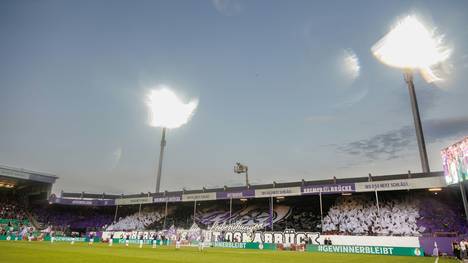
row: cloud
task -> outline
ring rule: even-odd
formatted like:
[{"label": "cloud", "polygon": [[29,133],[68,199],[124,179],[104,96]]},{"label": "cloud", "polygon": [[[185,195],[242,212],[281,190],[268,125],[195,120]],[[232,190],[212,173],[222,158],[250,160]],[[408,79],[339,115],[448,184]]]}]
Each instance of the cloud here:
[{"label": "cloud", "polygon": [[312,116],[309,116],[305,118],[306,123],[307,122],[314,123],[320,123],[329,122],[335,119],[333,118],[335,117],[328,115],[316,115]]},{"label": "cloud", "polygon": [[[370,138],[351,142],[338,147],[338,151],[351,155],[360,156],[370,160],[386,159],[387,160],[398,158],[402,152],[408,149],[413,148],[416,142],[414,127],[407,125],[395,130],[376,135]],[[451,138],[462,135],[466,135],[468,128],[468,116],[463,117],[457,117],[445,119],[434,119],[422,121],[425,134],[426,143],[432,143],[441,140]]]},{"label": "cloud", "polygon": [[216,10],[223,15],[228,16],[233,16],[238,14],[242,11],[242,7],[241,3],[237,0],[212,0],[212,3]]},{"label": "cloud", "polygon": [[449,138],[462,135],[467,135],[468,131],[468,115],[463,117],[457,117],[446,119],[436,119],[428,121],[427,126],[423,121],[423,127],[427,130],[426,134],[426,138],[429,143],[434,142],[438,140]]}]

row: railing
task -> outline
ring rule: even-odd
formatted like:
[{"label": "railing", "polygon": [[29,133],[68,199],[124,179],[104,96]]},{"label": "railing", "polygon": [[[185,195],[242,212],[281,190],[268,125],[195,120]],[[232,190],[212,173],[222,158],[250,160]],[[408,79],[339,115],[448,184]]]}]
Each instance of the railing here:
[{"label": "railing", "polygon": [[25,225],[29,225],[29,220],[25,220],[11,219],[0,218],[0,226],[7,226],[10,224],[11,228],[12,226],[15,231],[16,231],[19,229],[19,225],[21,224]]},{"label": "railing", "polygon": [[6,224],[10,223],[12,224],[19,225],[20,223],[25,224],[29,224],[29,220],[25,219],[26,220],[10,219],[4,218],[0,218],[0,224]]}]

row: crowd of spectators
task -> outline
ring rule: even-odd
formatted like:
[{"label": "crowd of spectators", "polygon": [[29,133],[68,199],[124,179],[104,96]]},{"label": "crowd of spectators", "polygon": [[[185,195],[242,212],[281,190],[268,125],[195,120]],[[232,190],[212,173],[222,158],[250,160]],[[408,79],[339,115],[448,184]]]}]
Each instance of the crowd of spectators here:
[{"label": "crowd of spectators", "polygon": [[11,196],[7,195],[1,195],[0,202],[0,235],[4,235],[17,234],[21,232],[27,231],[29,228],[29,223],[28,216],[25,209],[16,199]]},{"label": "crowd of spectators", "polygon": [[0,201],[0,219],[13,219],[22,221],[28,219],[27,215],[24,209],[18,202],[13,199],[6,198],[1,200]]},{"label": "crowd of spectators", "polygon": [[367,196],[344,196],[337,199],[336,204],[329,209],[328,213],[323,220],[323,232],[335,233],[351,235],[387,235],[410,236],[418,235],[423,232],[426,228],[417,225],[417,220],[420,218],[419,209],[416,202],[412,201],[392,199],[392,200],[380,202],[379,207],[377,207],[376,202]]},{"label": "crowd of spectators", "polygon": [[49,207],[39,206],[33,208],[32,212],[38,222],[39,222],[44,226],[51,226],[56,231],[68,232],[73,230],[86,231],[92,231],[101,230],[103,226],[112,223],[113,217],[112,212],[104,209],[89,207],[81,207],[77,206],[69,207]]},{"label": "crowd of spectators", "polygon": [[448,233],[463,234],[468,233],[468,226],[461,206],[462,202],[457,202],[452,199],[442,198],[428,198],[419,198],[420,217],[417,224],[424,228],[423,234],[436,233]]},{"label": "crowd of spectators", "polygon": [[104,228],[109,231],[122,230],[145,230],[149,226],[155,222],[159,221],[162,217],[160,212],[156,211],[143,211],[123,217],[119,218],[119,220]]},{"label": "crowd of spectators", "polygon": [[321,232],[321,222],[320,213],[311,209],[305,206],[295,206],[291,208],[291,212],[289,216],[278,222],[274,224],[274,231],[282,231],[285,229],[295,229],[296,231]]}]

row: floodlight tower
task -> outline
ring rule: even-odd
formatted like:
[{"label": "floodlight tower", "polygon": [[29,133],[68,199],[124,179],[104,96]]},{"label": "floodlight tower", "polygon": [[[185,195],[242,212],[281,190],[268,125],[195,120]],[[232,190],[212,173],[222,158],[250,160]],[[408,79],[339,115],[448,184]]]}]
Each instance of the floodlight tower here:
[{"label": "floodlight tower", "polygon": [[157,174],[156,184],[155,193],[159,193],[160,191],[160,185],[162,170],[162,166],[164,151],[164,149],[166,145],[165,135],[166,133],[166,127],[163,127],[162,130],[162,136],[160,146],[160,151],[158,167]]},{"label": "floodlight tower", "polygon": [[430,171],[424,137],[413,79],[413,71],[419,69],[426,81],[431,82],[443,80],[434,74],[431,68],[449,58],[451,51],[441,45],[443,37],[434,35],[434,30],[429,31],[426,27],[413,16],[408,16],[402,20],[388,33],[373,46],[371,50],[374,56],[383,63],[393,67],[399,68],[404,71],[404,79],[408,87],[411,103],[413,116],[422,168],[423,173],[428,174]]},{"label": "floodlight tower", "polygon": [[164,151],[166,144],[166,129],[170,129],[177,128],[187,123],[194,112],[198,105],[198,100],[193,100],[187,103],[183,103],[170,89],[165,86],[162,86],[158,89],[150,91],[147,97],[147,104],[149,111],[150,119],[149,124],[154,127],[162,127],[162,137],[160,147],[159,163],[158,166],[155,191],[158,193],[160,192],[160,185],[162,170],[162,166]]},{"label": "floodlight tower", "polygon": [[425,140],[423,132],[417,100],[413,79],[413,71],[409,69],[404,71],[404,78],[408,88],[409,92],[412,110],[413,118],[416,134],[420,157],[422,169],[423,173],[428,174],[430,171],[426,147]]},{"label": "floodlight tower", "polygon": [[245,173],[246,186],[247,188],[249,187],[248,170],[248,166],[242,164],[238,162],[237,162],[235,166],[234,167],[234,172],[238,174]]}]

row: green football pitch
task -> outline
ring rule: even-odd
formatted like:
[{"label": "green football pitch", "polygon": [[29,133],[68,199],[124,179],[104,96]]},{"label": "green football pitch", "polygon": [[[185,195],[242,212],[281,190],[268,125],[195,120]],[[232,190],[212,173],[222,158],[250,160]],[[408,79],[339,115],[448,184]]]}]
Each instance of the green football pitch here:
[{"label": "green football pitch", "polygon": [[[183,247],[177,251],[173,246],[165,247],[160,247],[153,249],[149,245],[140,249],[137,245],[126,247],[122,245],[116,245],[109,247],[105,244],[94,244],[90,246],[86,243],[77,243],[73,245],[66,243],[33,242],[19,241],[0,241],[0,263],[13,263],[25,262],[32,263],[39,262],[50,263],[89,262],[104,263],[163,262],[175,263],[179,262],[202,263],[242,263],[246,262],[269,263],[333,262],[376,262],[380,263],[391,262],[434,262],[435,258],[413,257],[337,254],[331,254],[285,251],[267,251],[236,249],[206,248],[200,253],[196,247]],[[440,258],[439,263],[457,261]]]}]

